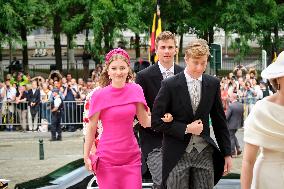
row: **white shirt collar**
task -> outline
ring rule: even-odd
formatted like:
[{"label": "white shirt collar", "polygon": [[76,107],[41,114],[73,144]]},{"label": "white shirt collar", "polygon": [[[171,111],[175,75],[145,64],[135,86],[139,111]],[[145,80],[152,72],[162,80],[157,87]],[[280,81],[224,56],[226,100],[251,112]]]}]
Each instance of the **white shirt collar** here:
[{"label": "white shirt collar", "polygon": [[[195,80],[195,79],[190,76],[186,71],[185,69],[184,72],[187,82],[191,82]],[[197,79],[198,81],[202,81],[202,75],[198,78]]]},{"label": "white shirt collar", "polygon": [[169,69],[166,69],[166,68],[162,66],[162,65],[158,60],[158,65],[161,72],[162,73],[167,72],[165,71],[169,71],[173,73],[174,73],[174,62],[172,65]]}]

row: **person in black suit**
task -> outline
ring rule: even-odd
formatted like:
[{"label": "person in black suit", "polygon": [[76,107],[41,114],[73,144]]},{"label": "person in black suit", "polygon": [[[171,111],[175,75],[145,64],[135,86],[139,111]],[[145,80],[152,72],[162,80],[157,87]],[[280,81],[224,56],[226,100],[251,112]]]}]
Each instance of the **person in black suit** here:
[{"label": "person in black suit", "polygon": [[37,131],[38,129],[38,119],[40,104],[40,90],[38,89],[38,85],[36,80],[32,81],[32,89],[29,89],[28,91],[27,98],[29,110],[28,114],[29,130],[30,131]]},{"label": "person in black suit", "polygon": [[[136,78],[136,83],[142,87],[147,103],[151,111],[156,96],[161,86],[161,81],[165,78],[172,76],[182,71],[183,69],[181,66],[174,64],[174,58],[177,50],[176,46],[177,46],[176,40],[174,34],[168,31],[164,31],[156,38],[156,52],[158,56],[159,60],[156,64],[150,66],[137,73]],[[158,188],[161,182],[161,152],[162,140],[163,136],[162,133],[154,131],[150,128],[145,128],[139,127],[139,132],[140,142],[144,160],[146,160],[155,186],[154,187]]]},{"label": "person in black suit", "polygon": [[[209,48],[206,41],[202,39],[197,39],[190,42],[187,47],[185,53],[185,59],[186,67],[184,71],[168,79],[162,81],[161,87],[153,105],[151,125],[153,129],[164,133],[163,142],[162,183],[161,188],[176,189],[185,188],[212,189],[222,176],[227,174],[230,170],[232,166],[230,138],[225,116],[220,95],[220,81],[214,77],[203,73],[207,65],[209,53]],[[218,147],[210,136],[209,117],[211,117],[213,130],[218,144]],[[169,123],[164,123],[161,118],[167,112],[173,116],[173,121]]]},{"label": "person in black suit", "polygon": [[226,113],[226,118],[228,122],[228,127],[230,135],[231,143],[231,149],[232,155],[240,155],[242,152],[237,138],[236,135],[235,135],[239,128],[241,128],[243,125],[243,120],[244,108],[243,104],[237,101],[237,95],[236,93],[232,93],[230,97],[230,103],[228,109]]}]

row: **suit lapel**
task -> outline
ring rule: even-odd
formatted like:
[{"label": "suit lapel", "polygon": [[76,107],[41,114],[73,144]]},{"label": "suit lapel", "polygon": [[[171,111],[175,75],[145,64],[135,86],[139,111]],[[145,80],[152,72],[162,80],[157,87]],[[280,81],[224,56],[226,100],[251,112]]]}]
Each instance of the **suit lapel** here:
[{"label": "suit lapel", "polygon": [[184,106],[185,107],[185,111],[189,113],[189,115],[193,115],[193,111],[191,102],[190,95],[188,89],[187,82],[186,84],[186,79],[184,73],[185,72],[181,72],[179,75],[179,82],[178,80],[179,85],[179,89],[176,90],[181,92],[179,93],[182,101],[182,103]]},{"label": "suit lapel", "polygon": [[161,86],[161,82],[163,79],[163,77],[161,73],[160,69],[158,65],[158,63],[157,63],[153,65],[153,69],[148,71],[150,71],[149,77],[151,77],[151,82],[153,82],[153,84],[158,90]]},{"label": "suit lapel", "polygon": [[204,75],[203,74],[202,82],[201,93],[201,97],[200,102],[197,108],[195,115],[195,117],[200,117],[201,111],[205,109],[207,104],[208,104],[208,98],[206,98],[206,94],[207,95],[209,91],[208,78]]}]

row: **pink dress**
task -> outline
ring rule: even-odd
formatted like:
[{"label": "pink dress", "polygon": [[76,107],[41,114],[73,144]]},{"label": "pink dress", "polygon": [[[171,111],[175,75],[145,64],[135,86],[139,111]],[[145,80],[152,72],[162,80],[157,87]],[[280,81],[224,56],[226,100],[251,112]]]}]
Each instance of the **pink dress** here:
[{"label": "pink dress", "polygon": [[132,83],[128,83],[122,88],[114,88],[110,85],[95,92],[92,97],[90,105],[89,117],[100,111],[100,117],[104,129],[96,150],[96,155],[98,158],[96,162],[96,166],[92,166],[95,170],[98,184],[100,189],[109,189],[113,188],[118,189],[128,188],[135,189],[142,189],[141,160],[141,152],[133,132],[133,121],[136,114],[136,103],[143,103],[147,109],[147,107],[142,88],[138,84]]}]

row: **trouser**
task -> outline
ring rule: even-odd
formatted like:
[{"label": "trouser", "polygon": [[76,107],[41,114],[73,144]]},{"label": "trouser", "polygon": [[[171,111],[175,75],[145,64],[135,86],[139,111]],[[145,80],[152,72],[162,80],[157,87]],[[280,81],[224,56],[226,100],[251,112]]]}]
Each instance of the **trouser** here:
[{"label": "trouser", "polygon": [[19,122],[21,125],[24,131],[28,130],[27,129],[27,116],[28,110],[26,109],[17,109],[17,112],[19,116]]},{"label": "trouser", "polygon": [[184,154],[170,173],[167,180],[167,189],[212,189],[214,186],[214,172],[213,159],[212,155],[214,150],[212,146],[209,145],[202,150],[199,154],[195,148],[189,153],[185,152]]},{"label": "trouser", "polygon": [[[51,138],[55,140],[56,139],[61,139],[62,135],[62,131],[60,122],[61,118],[61,113],[59,112],[54,112],[56,113],[52,113],[51,118],[52,118],[51,123],[51,130],[50,128],[51,134]],[[57,137],[56,135],[57,132]]]},{"label": "trouser", "polygon": [[31,115],[31,111],[29,107],[28,108],[28,118],[29,130],[32,131],[37,131],[38,127],[38,118],[39,112],[37,112],[33,115],[32,113]]},{"label": "trouser", "polygon": [[148,154],[147,160],[146,162],[152,177],[153,183],[156,185],[161,185],[162,177],[162,148],[155,148],[153,151]]},{"label": "trouser", "polygon": [[236,136],[237,129],[230,129],[229,131],[230,135],[231,145],[231,150],[232,154],[235,154],[235,150],[240,148],[240,146],[238,140]]}]

